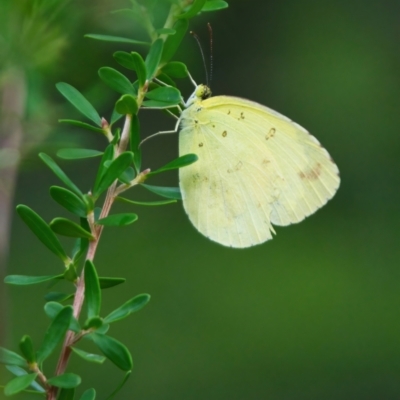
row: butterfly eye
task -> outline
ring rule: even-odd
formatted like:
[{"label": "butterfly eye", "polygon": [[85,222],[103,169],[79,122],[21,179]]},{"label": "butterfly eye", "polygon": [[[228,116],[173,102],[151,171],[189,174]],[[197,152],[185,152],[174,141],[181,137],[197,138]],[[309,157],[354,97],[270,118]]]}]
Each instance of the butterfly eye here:
[{"label": "butterfly eye", "polygon": [[196,96],[197,97],[203,100],[207,99],[207,98],[211,97],[211,91],[209,87],[203,84],[202,84],[198,86],[195,92]]}]

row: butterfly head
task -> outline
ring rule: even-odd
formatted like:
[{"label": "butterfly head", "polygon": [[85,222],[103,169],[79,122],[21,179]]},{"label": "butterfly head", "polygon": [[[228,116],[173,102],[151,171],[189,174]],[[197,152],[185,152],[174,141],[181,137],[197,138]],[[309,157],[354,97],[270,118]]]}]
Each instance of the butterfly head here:
[{"label": "butterfly head", "polygon": [[208,98],[211,97],[211,90],[207,85],[201,84],[199,85],[198,85],[193,93],[189,98],[186,103],[186,107],[188,107],[193,104],[197,102],[199,102]]}]

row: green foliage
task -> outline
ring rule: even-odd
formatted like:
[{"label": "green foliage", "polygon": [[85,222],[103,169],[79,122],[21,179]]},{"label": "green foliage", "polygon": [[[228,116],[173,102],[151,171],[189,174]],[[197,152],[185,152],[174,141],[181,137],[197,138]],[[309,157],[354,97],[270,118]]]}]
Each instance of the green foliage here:
[{"label": "green foliage", "polygon": [[[124,278],[98,276],[93,260],[104,227],[112,226],[117,227],[129,225],[138,220],[137,213],[109,213],[115,200],[136,206],[158,206],[175,203],[182,198],[179,188],[143,184],[147,179],[166,171],[180,169],[197,161],[196,154],[184,155],[151,172],[142,155],[139,114],[141,108],[161,109],[178,117],[184,102],[175,80],[190,77],[185,63],[173,59],[188,29],[190,19],[205,11],[211,11],[226,8],[226,2],[207,0],[168,0],[162,5],[169,8],[162,27],[155,16],[159,4],[153,0],[140,1],[131,0],[131,8],[116,11],[131,19],[149,38],[148,42],[131,38],[90,33],[86,37],[100,41],[133,46],[132,51],[115,50],[113,57],[118,64],[127,70],[127,75],[110,66],[101,67],[98,72],[100,79],[110,88],[121,96],[110,101],[116,103],[108,123],[79,90],[64,82],[57,83],[56,87],[63,97],[90,122],[61,118],[59,122],[104,136],[107,142],[104,150],[80,148],[65,148],[58,150],[57,156],[63,160],[100,159],[94,181],[86,186],[92,189],[84,193],[78,187],[49,155],[40,152],[39,157],[65,186],[50,186],[51,198],[71,214],[71,219],[56,215],[49,224],[27,205],[18,205],[18,214],[35,236],[65,264],[62,274],[37,276],[11,275],[6,277],[4,283],[20,286],[32,285],[47,282],[54,285],[61,280],[72,288],[63,292],[49,291],[44,294],[44,311],[50,321],[39,348],[35,350],[30,335],[24,335],[18,344],[22,355],[0,347],[0,363],[4,364],[15,377],[4,386],[4,393],[8,396],[30,389],[30,393],[43,394],[51,400],[72,400],[77,399],[75,389],[81,382],[81,377],[72,372],[66,372],[70,354],[78,357],[83,362],[102,364],[107,358],[126,374],[108,398],[113,399],[129,378],[133,365],[132,357],[126,345],[108,335],[109,326],[142,309],[150,301],[150,294],[140,294],[130,299],[103,318],[101,314],[102,296],[101,290],[111,288],[125,282]],[[145,201],[130,200],[119,194],[140,186],[167,200]],[[60,347],[61,348],[55,376],[45,370],[48,358]],[[91,353],[77,347],[83,337],[93,341],[103,355]],[[76,238],[69,257],[55,234]],[[94,400],[97,394],[93,388],[82,393],[79,400]],[[58,2],[39,0],[32,7],[39,5],[48,11]],[[136,51],[138,46],[147,53],[142,55]],[[86,319],[81,316],[82,306],[86,313]],[[132,70],[137,80],[132,82]]]}]

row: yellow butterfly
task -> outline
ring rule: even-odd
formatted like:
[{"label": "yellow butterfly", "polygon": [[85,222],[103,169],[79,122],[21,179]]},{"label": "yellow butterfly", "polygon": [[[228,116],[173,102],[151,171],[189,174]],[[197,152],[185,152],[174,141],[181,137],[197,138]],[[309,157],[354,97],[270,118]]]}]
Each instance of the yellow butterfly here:
[{"label": "yellow butterfly", "polygon": [[272,225],[283,226],[299,222],[313,213],[333,197],[340,184],[339,170],[328,153],[315,138],[299,125],[275,111],[257,103],[245,99],[227,96],[210,97],[211,93],[207,86],[199,85],[187,102],[180,118],[179,154],[196,153],[199,158],[197,162],[179,170],[180,182],[184,208],[194,226],[204,235],[214,241],[226,246],[243,248],[262,243],[272,238],[274,231]]}]

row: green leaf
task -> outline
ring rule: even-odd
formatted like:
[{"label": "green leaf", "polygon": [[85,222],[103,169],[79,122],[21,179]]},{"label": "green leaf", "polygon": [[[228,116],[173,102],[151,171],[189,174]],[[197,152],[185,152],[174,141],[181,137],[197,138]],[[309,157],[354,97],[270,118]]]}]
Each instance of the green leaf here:
[{"label": "green leaf", "polygon": [[91,389],[86,390],[82,395],[79,400],[95,400],[96,396],[96,392],[95,389],[91,388]]},{"label": "green leaf", "polygon": [[129,225],[136,221],[138,218],[137,214],[131,213],[121,213],[119,214],[109,215],[109,216],[98,220],[98,221],[95,222],[100,225],[107,226],[124,226]]},{"label": "green leaf", "polygon": [[85,281],[85,300],[87,307],[87,314],[89,319],[95,317],[99,316],[100,312],[101,304],[101,292],[100,287],[99,280],[94,264],[88,259],[85,264],[85,273],[84,277]]},{"label": "green leaf", "polygon": [[182,200],[182,196],[179,188],[177,187],[166,187],[156,186],[145,184],[141,184],[141,186],[154,193],[160,196],[172,199],[181,200]]},{"label": "green leaf", "polygon": [[76,283],[78,278],[78,276],[75,265],[72,263],[70,264],[69,264],[65,271],[63,275],[65,280],[72,283]]},{"label": "green leaf", "polygon": [[87,319],[84,324],[84,329],[87,330],[95,330],[99,329],[103,326],[103,322],[102,318],[98,317],[93,317],[88,319]]},{"label": "green leaf", "polygon": [[79,225],[74,222],[69,220],[65,218],[58,217],[53,219],[50,223],[50,227],[54,232],[67,237],[84,238],[91,240],[94,240],[95,238],[91,233],[87,231]]},{"label": "green leaf", "polygon": [[71,148],[67,148],[69,149],[62,149],[58,150],[57,155],[59,158],[71,160],[76,159],[83,159],[96,157],[100,156],[104,153],[103,152],[91,149]]},{"label": "green leaf", "polygon": [[36,378],[38,374],[36,373],[31,373],[33,374],[28,374],[17,377],[13,379],[5,386],[4,391],[5,396],[11,396],[16,394],[24,390],[32,384],[32,383]]},{"label": "green leaf", "polygon": [[68,84],[63,82],[56,83],[57,88],[64,97],[80,112],[89,119],[93,121],[98,126],[102,127],[102,121],[100,116],[93,106],[91,104],[77,89],[72,86]]},{"label": "green leaf", "polygon": [[107,85],[111,88],[117,92],[123,94],[130,94],[135,97],[137,96],[133,86],[129,79],[124,75],[118,71],[112,68],[108,67],[101,67],[98,72],[100,77],[106,85]]},{"label": "green leaf", "polygon": [[[62,310],[64,306],[61,304],[55,301],[50,301],[45,304],[44,309],[44,310],[46,314],[50,319],[54,319],[58,313]],[[69,330],[71,330],[76,333],[80,332],[81,328],[79,323],[76,318],[72,316],[70,326],[69,325]]]},{"label": "green leaf", "polygon": [[[143,105],[147,107],[160,108],[164,108],[173,106],[178,105],[182,102],[182,98],[180,93],[178,89],[171,87],[159,87],[146,93],[146,98],[153,101],[151,105],[149,101],[143,101]],[[155,106],[154,103],[160,104],[160,106]]]},{"label": "green leaf", "polygon": [[139,119],[137,115],[136,115],[132,117],[131,125],[130,138],[130,149],[134,156],[133,158],[133,162],[135,167],[136,173],[139,173],[141,168],[142,155],[140,146],[140,128]]},{"label": "green leaf", "polygon": [[144,61],[140,54],[136,52],[131,52],[131,55],[134,66],[134,69],[137,75],[138,80],[140,88],[141,87],[143,87],[146,81],[147,73],[146,66]]},{"label": "green leaf", "polygon": [[154,175],[170,170],[178,169],[192,164],[198,160],[198,156],[195,154],[188,154],[181,156],[174,160],[168,163],[164,166],[158,169],[147,174],[147,176],[151,176]]},{"label": "green leaf", "polygon": [[19,345],[21,352],[29,364],[33,364],[36,360],[36,356],[33,347],[32,339],[28,335],[24,335],[21,340],[19,344]]},{"label": "green leaf", "polygon": [[178,201],[174,200],[170,200],[154,201],[148,202],[136,201],[121,197],[116,197],[116,200],[135,205],[146,206],[159,206],[176,203]]},{"label": "green leaf", "polygon": [[188,76],[188,70],[185,64],[181,62],[180,62],[173,61],[168,63],[162,68],[162,72],[173,78],[184,78]]},{"label": "green leaf", "polygon": [[131,167],[129,167],[122,173],[124,174],[120,175],[118,179],[123,183],[127,184],[129,185],[136,175],[136,174],[135,170]]},{"label": "green leaf", "polygon": [[128,95],[124,95],[116,102],[115,109],[119,114],[123,114],[124,115],[128,114],[133,115],[137,114],[138,110],[138,106],[136,98],[131,95],[127,94]]},{"label": "green leaf", "polygon": [[203,7],[206,2],[206,0],[194,0],[192,4],[186,12],[178,16],[178,18],[185,19],[189,19],[194,17],[201,11]]},{"label": "green leaf", "polygon": [[80,385],[81,381],[81,380],[80,376],[73,373],[65,373],[51,378],[47,380],[47,383],[53,386],[68,389],[74,388]]},{"label": "green leaf", "polygon": [[106,324],[109,324],[125,318],[131,314],[140,310],[150,301],[150,294],[140,294],[131,299],[105,317],[103,322]]},{"label": "green leaf", "polygon": [[80,190],[68,177],[54,161],[52,158],[44,153],[40,153],[39,156],[45,163],[62,182],[70,189],[76,194],[79,196],[82,196],[82,192]]},{"label": "green leaf", "polygon": [[38,276],[13,275],[5,276],[4,283],[8,284],[17,285],[29,285],[36,284],[53,280],[58,280],[63,278],[63,274],[58,275]]},{"label": "green leaf", "polygon": [[57,301],[62,302],[70,299],[74,297],[74,293],[66,294],[67,293],[53,292],[47,292],[49,293],[45,294],[44,299],[47,301]]},{"label": "green leaf", "polygon": [[124,371],[128,371],[132,369],[133,365],[132,358],[130,353],[126,346],[117,340],[111,337],[95,333],[90,335],[91,338],[105,356],[119,368]]},{"label": "green leaf", "polygon": [[114,399],[115,395],[120,391],[127,381],[130,376],[132,372],[133,371],[127,371],[123,379],[114,391],[108,396],[106,400],[110,400]]},{"label": "green leaf", "polygon": [[175,87],[176,89],[177,85],[176,82],[170,77],[166,74],[164,72],[160,72],[157,77],[157,80],[161,82],[165,83],[166,86]]},{"label": "green leaf", "polygon": [[121,278],[103,277],[99,277],[100,288],[103,289],[111,288],[112,287],[116,286],[125,282],[126,280],[125,278]]},{"label": "green leaf", "polygon": [[96,177],[94,188],[97,188],[100,182],[108,168],[107,166],[106,168],[106,163],[113,160],[114,154],[114,146],[110,143],[106,148],[101,160],[98,171]]},{"label": "green leaf", "polygon": [[73,310],[71,306],[65,306],[55,317],[52,321],[50,325],[45,334],[43,342],[37,353],[37,362],[40,364],[51,355],[59,343],[64,337],[69,327],[73,315]]},{"label": "green leaf", "polygon": [[219,0],[207,0],[207,1],[201,11],[204,12],[215,11],[223,9],[228,8],[229,4],[225,1]]},{"label": "green leaf", "polygon": [[67,189],[61,187],[55,186],[50,186],[50,194],[53,199],[54,200],[63,207],[72,213],[82,218],[86,218],[87,214],[87,207],[83,200],[75,194]]},{"label": "green leaf", "polygon": [[128,168],[133,161],[133,152],[125,152],[120,154],[116,159],[112,161],[108,168],[105,172],[97,186],[94,190],[93,197],[96,198],[103,192],[110,187],[113,182]]},{"label": "green leaf", "polygon": [[173,28],[177,34],[168,36],[165,42],[161,59],[161,65],[166,63],[173,57],[180,45],[182,40],[185,36],[189,24],[187,19],[180,19],[174,24]]},{"label": "green leaf", "polygon": [[[6,369],[16,376],[24,376],[28,374],[28,372],[24,369],[14,365],[15,366],[10,365],[6,365]],[[45,389],[35,381],[33,381],[30,386],[37,392],[40,392],[34,394],[45,393]]]},{"label": "green leaf", "polygon": [[122,118],[123,116],[123,115],[118,113],[115,109],[116,108],[114,108],[111,118],[110,126],[111,125],[112,125]]},{"label": "green leaf", "polygon": [[21,218],[31,230],[44,245],[64,262],[64,264],[69,264],[69,259],[67,256],[58,239],[50,228],[44,220],[30,208],[24,205],[18,205],[16,208],[18,213]]},{"label": "green leaf", "polygon": [[95,34],[87,34],[83,37],[104,41],[111,42],[123,43],[134,44],[149,46],[150,46],[150,43],[136,40],[128,38],[113,36],[109,35]]},{"label": "green leaf", "polygon": [[103,364],[106,359],[106,357],[91,353],[89,353],[80,349],[73,347],[71,347],[71,350],[80,357],[84,359],[86,361],[99,364]]},{"label": "green leaf", "polygon": [[87,239],[81,238],[76,238],[74,246],[72,252],[73,261],[75,265],[77,264],[80,259],[87,251],[89,245],[89,241]]},{"label": "green leaf", "polygon": [[2,364],[19,366],[25,368],[27,367],[27,363],[25,359],[18,354],[2,347],[0,347],[0,363]]},{"label": "green leaf", "polygon": [[103,134],[104,136],[105,132],[103,129],[102,129],[80,121],[67,119],[59,119],[58,122],[60,123],[64,123],[76,126],[92,131]]},{"label": "green leaf", "polygon": [[131,53],[126,52],[122,51],[118,51],[113,54],[114,59],[121,65],[126,68],[131,70],[135,70],[135,65],[133,61]]},{"label": "green leaf", "polygon": [[66,388],[62,388],[59,393],[57,400],[74,400],[75,396],[75,388],[71,388],[67,389]]},{"label": "green leaf", "polygon": [[164,41],[162,39],[158,39],[153,42],[153,43],[150,48],[149,52],[146,58],[145,63],[147,74],[146,78],[150,81],[151,80],[155,77],[159,66],[163,50]]}]

